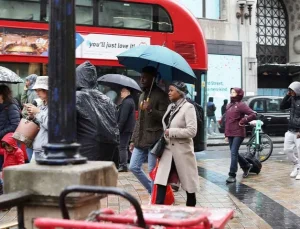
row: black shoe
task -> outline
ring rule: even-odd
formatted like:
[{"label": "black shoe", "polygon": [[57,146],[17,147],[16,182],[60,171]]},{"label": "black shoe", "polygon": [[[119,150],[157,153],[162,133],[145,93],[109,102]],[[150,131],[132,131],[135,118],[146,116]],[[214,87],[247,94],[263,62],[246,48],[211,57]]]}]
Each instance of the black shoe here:
[{"label": "black shoe", "polygon": [[244,178],[248,177],[250,171],[253,167],[253,166],[251,163],[250,165],[247,169],[243,169],[244,172],[243,177]]},{"label": "black shoe", "polygon": [[122,167],[119,167],[118,172],[128,172],[128,168],[124,166],[120,166]]},{"label": "black shoe", "polygon": [[172,189],[174,192],[178,192],[179,188],[179,186],[173,185],[171,185]]},{"label": "black shoe", "polygon": [[236,178],[231,176],[230,175],[226,181],[226,183],[232,183],[236,182]]}]

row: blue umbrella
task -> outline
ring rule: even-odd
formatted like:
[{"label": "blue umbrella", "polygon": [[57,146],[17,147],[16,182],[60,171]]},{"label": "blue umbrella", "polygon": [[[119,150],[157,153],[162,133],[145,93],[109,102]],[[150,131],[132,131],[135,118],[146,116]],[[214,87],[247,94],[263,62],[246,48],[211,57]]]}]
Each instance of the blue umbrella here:
[{"label": "blue umbrella", "polygon": [[142,69],[147,66],[152,66],[156,68],[160,74],[161,78],[168,81],[176,80],[181,81],[188,83],[194,83],[196,77],[193,71],[190,66],[187,62],[182,56],[175,52],[165,47],[156,45],[141,45],[126,51],[122,53],[117,56],[119,63],[125,66],[138,72],[142,72]]}]

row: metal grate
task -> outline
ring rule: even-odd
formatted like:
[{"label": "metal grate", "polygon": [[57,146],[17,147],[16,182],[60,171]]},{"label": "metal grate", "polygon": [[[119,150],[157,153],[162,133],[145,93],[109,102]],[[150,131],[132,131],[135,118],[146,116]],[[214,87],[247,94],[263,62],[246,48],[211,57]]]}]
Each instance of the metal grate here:
[{"label": "metal grate", "polygon": [[175,51],[185,58],[186,61],[191,64],[191,63],[193,64],[197,62],[197,57],[195,44],[194,43],[182,42],[175,42],[174,45],[174,51]]},{"label": "metal grate", "polygon": [[288,62],[288,53],[287,18],[287,14],[284,7],[282,0],[257,0],[257,11],[256,16],[257,20],[256,25],[256,34],[257,54],[258,64],[275,63],[283,64]]}]

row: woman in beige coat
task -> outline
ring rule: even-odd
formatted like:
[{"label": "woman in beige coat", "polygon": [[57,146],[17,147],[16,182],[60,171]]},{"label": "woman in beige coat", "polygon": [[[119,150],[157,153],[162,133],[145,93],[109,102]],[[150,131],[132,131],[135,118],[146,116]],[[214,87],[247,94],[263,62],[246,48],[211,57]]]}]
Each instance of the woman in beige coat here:
[{"label": "woman in beige coat", "polygon": [[[185,190],[187,194],[187,199],[186,206],[196,206],[196,196],[195,194],[199,186],[199,182],[196,159],[195,157],[194,150],[193,139],[197,132],[197,125],[196,112],[194,106],[185,99],[185,93],[187,89],[186,85],[182,82],[174,81],[170,86],[168,95],[172,103],[169,106],[163,118],[163,126],[165,131],[166,147],[160,160],[154,184],[157,184],[157,193],[156,204],[163,204],[166,193],[166,188],[171,169],[176,169],[183,190]],[[167,127],[170,121],[170,125],[167,130]]]}]

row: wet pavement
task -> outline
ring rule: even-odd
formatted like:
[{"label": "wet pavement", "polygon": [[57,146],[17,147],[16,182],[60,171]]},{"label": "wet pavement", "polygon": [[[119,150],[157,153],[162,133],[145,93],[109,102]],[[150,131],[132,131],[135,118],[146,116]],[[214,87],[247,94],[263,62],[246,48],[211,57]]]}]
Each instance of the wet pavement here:
[{"label": "wet pavement", "polygon": [[[280,152],[280,145],[278,145],[277,154],[267,161],[263,163],[263,169],[259,175],[254,174],[245,179],[242,178],[242,172],[238,170],[237,180],[236,184],[226,185],[227,174],[230,162],[228,151],[222,148],[211,148],[205,152],[197,153],[200,187],[197,196],[197,206],[201,207],[218,208],[229,208],[235,211],[234,217],[229,223],[226,228],[265,229],[269,228],[284,229],[295,229],[300,228],[300,181],[288,177],[292,169],[292,165],[286,161],[286,155],[281,155],[280,161],[276,155]],[[129,171],[128,173],[119,173],[118,187],[122,188],[137,198],[141,204],[148,204],[149,200],[149,196],[144,188]],[[118,212],[127,209],[130,205],[126,200],[120,197],[111,196],[101,200],[101,206],[111,208]],[[183,190],[179,190],[175,195],[175,205],[185,205],[186,195]],[[16,213],[14,210],[9,213],[0,212],[0,225],[7,221],[12,220]],[[5,218],[4,214],[8,215]],[[9,220],[4,219],[9,217]],[[210,157],[211,154],[215,155]]]}]

